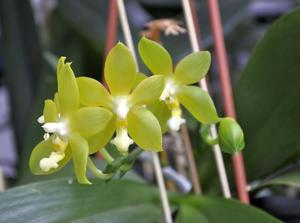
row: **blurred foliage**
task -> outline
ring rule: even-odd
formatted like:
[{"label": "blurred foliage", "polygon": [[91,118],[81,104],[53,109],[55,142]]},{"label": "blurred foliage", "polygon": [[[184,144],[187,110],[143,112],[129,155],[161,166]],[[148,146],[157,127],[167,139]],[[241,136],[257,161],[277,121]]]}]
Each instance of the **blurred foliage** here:
[{"label": "blurred foliage", "polygon": [[[87,187],[65,179],[61,179],[31,184],[9,190],[0,194],[1,204],[0,202],[1,222],[57,222],[100,222],[111,223],[115,222],[122,223],[140,222],[151,223],[149,222],[157,223],[162,221],[163,216],[161,211],[159,193],[152,187],[148,185],[125,180],[114,180],[109,182],[109,187],[104,181],[95,180],[93,185]],[[183,223],[197,222],[195,220],[204,219],[211,223],[239,223],[242,221],[246,223],[251,223],[255,222],[264,223],[279,223],[282,222],[265,213],[255,208],[231,199],[204,197],[206,196],[196,197],[193,196],[185,198],[172,193],[173,209],[179,204],[183,206],[179,212],[179,218],[178,222]],[[197,210],[197,215],[194,214]]]}]

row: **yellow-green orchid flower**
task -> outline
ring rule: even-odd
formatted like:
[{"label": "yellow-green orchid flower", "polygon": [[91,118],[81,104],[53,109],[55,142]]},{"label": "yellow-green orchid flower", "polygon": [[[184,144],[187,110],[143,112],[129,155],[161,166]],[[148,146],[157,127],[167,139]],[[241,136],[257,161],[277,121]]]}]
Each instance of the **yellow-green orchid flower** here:
[{"label": "yellow-green orchid flower", "polygon": [[[174,71],[173,70],[173,64],[170,56],[166,49],[159,44],[144,37],[140,41],[138,47],[140,56],[146,65],[153,74],[162,76],[164,77],[165,85],[163,92],[160,96],[160,100],[166,104],[160,103],[162,102],[157,103],[151,108],[160,120],[167,120],[167,124],[170,130],[178,131],[182,123],[185,123],[185,119],[182,118],[180,103],[200,122],[206,124],[210,124],[218,122],[219,118],[212,100],[207,92],[196,86],[188,86],[201,80],[205,76],[209,69],[211,60],[210,53],[207,51],[196,52],[188,55],[178,63]],[[166,111],[165,104],[171,112],[171,115]],[[169,114],[171,117],[166,118]]]},{"label": "yellow-green orchid flower", "polygon": [[33,150],[30,157],[30,168],[33,173],[39,175],[51,174],[62,168],[72,158],[73,160],[75,173],[79,183],[90,184],[86,176],[86,169],[88,157],[90,153],[88,139],[91,140],[93,136],[105,129],[112,119],[113,115],[110,111],[104,108],[96,107],[80,107],[80,100],[78,86],[73,72],[69,63],[65,63],[65,57],[60,57],[57,68],[57,77],[58,91],[54,100],[45,100],[43,115],[38,120],[45,132],[44,138]]},{"label": "yellow-green orchid flower", "polygon": [[[122,43],[118,43],[110,52],[107,57],[105,64],[105,80],[110,92],[108,92],[102,84],[93,79],[85,77],[81,77],[77,79],[80,95],[80,103],[86,106],[99,106],[107,108],[114,114],[115,119],[114,123],[110,125],[106,128],[107,136],[112,136],[115,131],[117,136],[110,142],[116,146],[120,153],[126,154],[130,145],[135,142],[138,146],[145,150],[158,151],[162,151],[162,140],[161,129],[158,121],[152,113],[148,110],[146,106],[154,102],[158,99],[162,92],[164,84],[164,77],[160,75],[150,77],[143,80],[135,87],[136,84],[140,79],[136,72],[136,64],[130,52]],[[103,144],[104,141],[102,137],[97,143],[97,139],[94,140],[93,148],[100,148],[99,144]],[[107,143],[110,137],[106,137]]]}]

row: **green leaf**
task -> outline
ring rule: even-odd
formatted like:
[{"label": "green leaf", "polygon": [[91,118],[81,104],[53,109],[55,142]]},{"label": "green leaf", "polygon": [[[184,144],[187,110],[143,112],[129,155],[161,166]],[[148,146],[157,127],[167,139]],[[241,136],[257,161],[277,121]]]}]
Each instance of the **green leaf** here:
[{"label": "green leaf", "polygon": [[116,117],[112,117],[114,118],[111,118],[105,129],[95,135],[91,136],[87,138],[89,145],[89,153],[92,154],[96,152],[105,146],[109,141],[112,137],[115,131],[116,119]]},{"label": "green leaf", "polygon": [[167,120],[171,117],[171,113],[170,109],[169,109],[164,101],[158,101],[152,104],[147,106],[148,109],[152,112],[159,122],[159,123],[161,127],[162,133],[164,133],[168,131]]},{"label": "green leaf", "polygon": [[93,185],[86,186],[71,182],[67,179],[60,179],[31,184],[24,186],[8,190],[0,194],[0,205],[1,221],[6,222],[22,223],[27,222],[41,222],[46,223],[69,222],[126,223],[131,223],[136,222],[141,223],[160,222],[163,217],[160,205],[157,191],[153,188],[147,185],[127,180],[112,180],[108,184],[101,180],[94,180]]},{"label": "green leaf", "polygon": [[140,106],[134,106],[130,111],[127,116],[128,124],[128,131],[130,136],[138,146],[145,150],[154,151],[159,152],[157,151],[162,151],[162,135],[160,126],[158,121],[152,113],[147,109]]},{"label": "green leaf", "polygon": [[29,161],[29,167],[32,173],[36,175],[47,175],[56,172],[65,166],[70,159],[70,149],[68,146],[65,151],[65,155],[64,159],[58,162],[59,166],[58,168],[52,169],[46,172],[41,169],[39,164],[41,159],[45,158],[50,156],[51,152],[53,152],[53,146],[50,138],[46,141],[42,141],[38,144],[36,146],[31,153]]},{"label": "green leaf", "polygon": [[133,57],[131,53],[128,48],[119,42],[116,46],[112,48],[106,59],[104,71],[105,75],[105,79],[108,86],[112,95],[126,95],[130,92],[133,87],[135,79],[136,71],[136,65]]},{"label": "green leaf", "polygon": [[219,121],[218,115],[215,108],[214,104],[208,93],[201,89],[201,88],[193,86],[181,86],[178,91],[177,95],[178,99],[183,106],[200,122],[204,124],[210,124],[215,123]]},{"label": "green leaf", "polygon": [[172,60],[169,54],[165,48],[156,42],[143,37],[139,42],[139,43],[138,47],[139,53],[143,61],[149,69],[153,74],[167,75],[173,73],[173,67]]},{"label": "green leaf", "polygon": [[139,105],[137,104],[144,105],[148,105],[153,103],[156,101],[158,101],[164,87],[164,77],[161,75],[154,75],[156,76],[149,77],[140,82],[140,83],[134,90],[131,95],[131,103],[134,105]]},{"label": "green leaf", "polygon": [[75,174],[77,179],[79,183],[84,184],[90,184],[90,182],[87,178],[86,175],[87,161],[89,153],[89,149],[87,141],[77,133],[73,133],[70,137],[69,141],[71,148],[72,152],[72,156]]},{"label": "green leaf", "polygon": [[75,80],[77,80],[78,88],[79,88],[80,100],[81,104],[88,106],[99,106],[110,107],[111,105],[111,97],[109,93],[101,83],[94,79],[86,77],[80,77]]},{"label": "green leaf", "polygon": [[61,57],[58,62],[57,73],[58,88],[58,92],[60,108],[62,116],[70,115],[71,114],[79,108],[79,93],[78,88],[74,74],[70,66],[70,63],[64,63],[65,59],[64,57]]},{"label": "green leaf", "polygon": [[179,210],[179,212],[178,216],[176,220],[176,223],[197,223],[195,222],[204,223],[209,223],[208,219],[207,219],[203,213],[197,209],[191,206],[186,205],[182,205]]},{"label": "green leaf", "polygon": [[80,109],[76,112],[72,118],[72,129],[82,135],[87,136],[93,135],[105,129],[107,125],[110,121],[113,115],[110,111],[104,108],[100,107],[85,107]]},{"label": "green leaf", "polygon": [[56,122],[58,117],[58,114],[55,102],[49,99],[47,99],[46,101],[45,99],[44,106],[43,114],[45,123],[50,122]]},{"label": "green leaf", "polygon": [[237,153],[243,150],[244,146],[245,148],[244,136],[243,132],[241,128],[235,120],[231,118],[223,118],[220,122],[218,129],[218,138],[219,144],[223,152],[225,152],[231,154]]},{"label": "green leaf", "polygon": [[[263,223],[281,223],[283,222],[277,219],[263,211],[250,205],[246,205],[241,203],[234,199],[216,198],[201,196],[202,197],[191,196],[180,202],[181,205],[188,205],[194,208],[192,211],[194,212],[197,210],[207,218],[206,222],[213,223],[252,223],[256,222]],[[182,221],[182,223],[188,222],[199,222],[197,221]],[[191,210],[188,211],[191,212]]]},{"label": "green leaf", "polygon": [[253,180],[270,174],[284,166],[288,162],[292,162],[299,159],[300,149],[300,141],[299,134],[300,118],[299,120],[300,108],[299,98],[300,92],[300,68],[299,57],[300,49],[299,40],[300,32],[299,28],[300,24],[300,10],[299,8],[282,17],[275,22],[266,33],[261,41],[254,50],[237,86],[235,93],[236,104],[238,121],[244,131],[246,144],[244,155],[248,179]]},{"label": "green leaf", "polygon": [[209,69],[211,62],[211,56],[209,52],[207,51],[203,51],[199,52],[196,52],[188,55],[181,60],[177,65],[175,69],[174,78],[178,83],[186,85],[196,83],[206,75]]},{"label": "green leaf", "polygon": [[[300,188],[300,170],[299,166],[294,167],[292,166],[283,171],[278,170],[280,171],[277,173],[272,173],[271,176],[274,175],[276,176],[272,177],[267,177],[258,181],[254,181],[251,185],[250,183],[250,189],[251,191],[263,188],[263,187],[278,186],[287,186],[291,187]],[[278,173],[281,172],[283,173]]]}]

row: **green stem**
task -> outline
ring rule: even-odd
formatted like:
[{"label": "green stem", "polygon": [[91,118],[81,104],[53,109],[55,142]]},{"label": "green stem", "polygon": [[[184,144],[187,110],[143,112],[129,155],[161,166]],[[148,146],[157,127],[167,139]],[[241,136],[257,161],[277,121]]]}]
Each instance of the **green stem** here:
[{"label": "green stem", "polygon": [[110,179],[113,175],[114,174],[106,174],[102,172],[102,171],[97,168],[89,156],[88,160],[87,165],[88,168],[91,172],[94,177],[104,180]]},{"label": "green stem", "polygon": [[111,163],[115,160],[114,159],[105,148],[100,149],[99,151],[102,156],[107,162],[107,163]]}]

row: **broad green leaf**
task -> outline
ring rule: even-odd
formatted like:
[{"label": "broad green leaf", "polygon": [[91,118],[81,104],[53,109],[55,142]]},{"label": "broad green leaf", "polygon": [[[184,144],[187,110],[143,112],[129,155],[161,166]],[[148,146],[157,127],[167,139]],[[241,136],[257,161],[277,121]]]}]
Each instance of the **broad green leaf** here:
[{"label": "broad green leaf", "polygon": [[160,101],[158,101],[146,107],[154,114],[154,115],[157,119],[158,120],[161,127],[162,133],[164,133],[168,131],[167,121],[171,116],[171,112],[170,110],[165,103],[166,102]]},{"label": "broad green leaf", "polygon": [[85,107],[80,109],[76,112],[72,118],[72,126],[74,130],[82,135],[87,136],[93,135],[105,129],[107,125],[110,121],[113,115],[110,111],[104,108],[98,107]]},{"label": "broad green leaf", "polygon": [[41,159],[49,157],[52,151],[53,153],[54,149],[50,138],[46,141],[42,141],[35,147],[31,153],[29,163],[29,167],[32,173],[36,175],[47,175],[56,172],[66,165],[67,163],[70,159],[70,150],[69,146],[66,148],[65,155],[64,159],[59,162],[58,161],[59,167],[55,169],[50,169],[50,170],[46,172],[42,170],[41,169],[39,164]]},{"label": "broad green leaf", "polygon": [[191,206],[186,205],[182,205],[179,210],[178,217],[177,215],[176,223],[209,223],[208,219],[205,216],[200,210],[195,208]]},{"label": "broad green leaf", "polygon": [[119,43],[114,47],[112,48],[106,59],[104,71],[105,75],[105,79],[108,86],[112,95],[125,95],[129,93],[133,87],[135,81],[136,69],[136,65],[133,57],[131,53],[128,48],[121,43]]},{"label": "broad green leaf", "polygon": [[61,57],[58,62],[57,72],[58,88],[58,92],[60,108],[62,116],[69,115],[73,112],[77,110],[79,106],[79,93],[78,88],[74,74],[70,66],[70,62],[65,64],[65,58]]},{"label": "broad green leaf", "polygon": [[190,54],[182,59],[177,65],[175,69],[174,78],[178,83],[186,85],[196,83],[206,75],[209,69],[211,62],[211,56],[209,52],[207,51],[200,51],[202,52],[197,52]]},{"label": "broad green leaf", "polygon": [[49,99],[47,99],[46,101],[45,99],[44,106],[43,114],[45,122],[45,123],[48,122],[53,122],[57,121],[58,115],[58,114],[55,102]]},{"label": "broad green leaf", "polygon": [[178,99],[183,106],[200,122],[206,124],[210,124],[215,123],[219,121],[218,115],[215,108],[214,104],[208,93],[201,89],[201,88],[193,86],[180,86],[180,87],[177,94]]},{"label": "broad green leaf", "polygon": [[76,79],[78,84],[80,99],[80,103],[86,106],[99,106],[110,107],[111,105],[111,97],[109,93],[101,83],[94,79],[86,77],[80,77]]},{"label": "broad green leaf", "polygon": [[46,181],[27,185],[8,190],[0,194],[0,204],[1,222],[10,222],[17,223],[32,222],[55,223],[60,222],[121,223],[131,223],[135,222],[142,223],[159,223],[163,217],[157,191],[148,185],[127,180],[111,180],[109,184],[102,180],[94,180],[92,186],[80,185],[65,178],[63,179]]},{"label": "broad green leaf", "polygon": [[91,136],[87,138],[89,145],[89,153],[92,154],[98,151],[105,146],[109,142],[113,135],[115,131],[116,119],[114,116],[113,118],[111,118],[109,123],[107,124],[106,128],[101,131],[95,135]]},{"label": "broad green leaf", "polygon": [[234,119],[230,118],[223,118],[220,122],[218,129],[218,138],[219,144],[223,152],[225,152],[231,154],[237,153],[241,151],[245,147],[244,136],[243,131],[239,125]]},{"label": "broad green leaf", "polygon": [[128,131],[130,136],[138,146],[145,150],[154,151],[159,152],[157,151],[162,151],[162,135],[160,126],[158,121],[152,113],[147,109],[140,106],[134,106],[130,111],[127,116],[128,124]]},{"label": "broad green leaf", "polygon": [[135,82],[133,88],[133,89],[137,86],[138,86],[139,83],[148,77],[146,74],[139,72],[136,74]]},{"label": "broad green leaf", "polygon": [[69,141],[72,152],[72,156],[74,169],[78,182],[82,184],[90,184],[90,181],[87,179],[86,174],[87,165],[87,161],[89,154],[89,149],[87,141],[77,133],[73,133],[70,137]]},{"label": "broad green leaf", "polygon": [[247,176],[250,181],[270,174],[286,165],[287,162],[292,162],[299,159],[300,149],[300,139],[299,135],[300,117],[299,119],[300,109],[299,97],[300,93],[300,68],[299,57],[300,47],[299,43],[300,29],[300,10],[299,8],[277,20],[270,28],[264,36],[253,52],[247,65],[242,73],[240,82],[238,84],[235,93],[236,104],[238,121],[244,131],[246,144],[244,152],[245,163],[247,171]]},{"label": "broad green leaf", "polygon": [[[284,223],[279,220],[265,212],[253,206],[243,204],[238,201],[233,199],[217,198],[203,196],[199,197],[194,196],[192,197],[188,197],[180,202],[180,205],[188,205],[194,208],[193,211],[194,212],[197,210],[207,218],[205,222],[214,223],[255,223]],[[198,222],[196,221],[189,221],[192,222]],[[181,221],[184,223],[186,221]]]},{"label": "broad green leaf", "polygon": [[134,90],[131,95],[131,103],[134,105],[140,104],[141,105],[148,105],[153,103],[156,101],[158,101],[164,87],[164,77],[161,75],[156,75],[147,78],[140,82],[140,83]]},{"label": "broad green leaf", "polygon": [[140,55],[143,61],[149,69],[153,74],[168,75],[172,73],[173,73],[173,67],[172,60],[169,54],[165,48],[156,42],[143,37],[139,42],[138,48],[139,52]]}]

